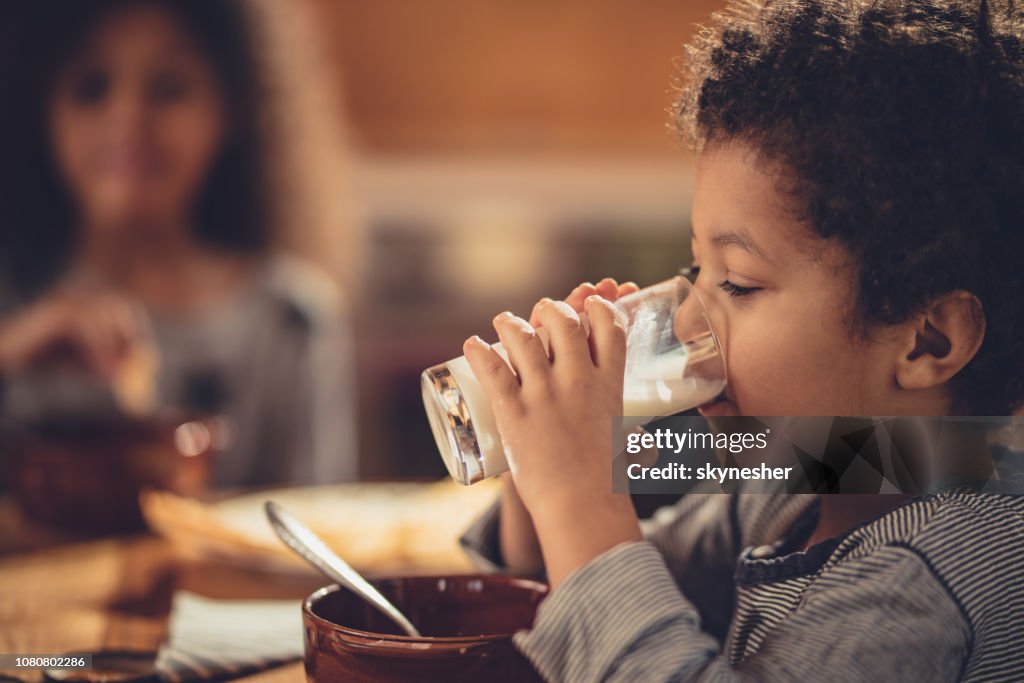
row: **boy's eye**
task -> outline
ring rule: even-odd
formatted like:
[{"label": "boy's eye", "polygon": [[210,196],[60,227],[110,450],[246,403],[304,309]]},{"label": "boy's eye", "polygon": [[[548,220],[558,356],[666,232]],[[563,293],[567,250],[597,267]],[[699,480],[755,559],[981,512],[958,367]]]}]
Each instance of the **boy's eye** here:
[{"label": "boy's eye", "polygon": [[761,290],[761,287],[743,287],[733,283],[728,280],[724,280],[723,282],[719,283],[719,287],[728,294],[733,297],[744,297],[749,296]]}]

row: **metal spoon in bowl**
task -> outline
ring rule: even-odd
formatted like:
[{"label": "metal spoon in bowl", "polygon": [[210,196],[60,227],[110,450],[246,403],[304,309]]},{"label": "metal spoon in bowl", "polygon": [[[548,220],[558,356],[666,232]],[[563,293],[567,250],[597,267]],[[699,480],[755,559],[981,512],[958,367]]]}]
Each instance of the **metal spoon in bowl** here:
[{"label": "metal spoon in bowl", "polygon": [[418,638],[422,636],[404,614],[399,610],[365,579],[335,553],[313,532],[275,502],[268,500],[265,504],[265,511],[272,528],[281,540],[290,548],[329,578],[347,588],[382,612],[398,625],[409,636]]}]

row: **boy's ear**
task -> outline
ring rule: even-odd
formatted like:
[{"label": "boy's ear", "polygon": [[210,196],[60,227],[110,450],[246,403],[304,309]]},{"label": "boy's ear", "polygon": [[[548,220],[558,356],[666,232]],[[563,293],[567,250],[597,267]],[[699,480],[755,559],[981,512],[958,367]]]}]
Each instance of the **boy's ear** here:
[{"label": "boy's ear", "polygon": [[975,356],[984,338],[985,330],[985,317],[980,300],[970,292],[958,290],[943,295],[932,301],[927,309],[916,317],[908,330],[908,342],[897,361],[896,380],[902,389],[925,389],[945,383],[959,371]]}]

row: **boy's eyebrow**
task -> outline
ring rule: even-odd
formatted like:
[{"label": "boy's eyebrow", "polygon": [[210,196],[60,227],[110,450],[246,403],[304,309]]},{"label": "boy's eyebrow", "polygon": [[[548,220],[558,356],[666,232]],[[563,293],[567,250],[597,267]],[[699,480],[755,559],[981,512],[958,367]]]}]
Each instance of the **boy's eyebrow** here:
[{"label": "boy's eyebrow", "polygon": [[772,261],[762,249],[757,245],[746,231],[740,230],[715,234],[711,239],[712,244],[720,247],[735,246],[767,262]]}]

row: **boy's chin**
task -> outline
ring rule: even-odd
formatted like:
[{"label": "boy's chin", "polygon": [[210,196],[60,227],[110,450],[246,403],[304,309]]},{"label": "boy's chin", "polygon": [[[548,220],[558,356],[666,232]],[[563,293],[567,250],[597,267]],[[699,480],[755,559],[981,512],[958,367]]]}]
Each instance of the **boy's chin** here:
[{"label": "boy's chin", "polygon": [[723,393],[711,401],[700,406],[697,409],[702,416],[707,417],[732,416],[737,416],[741,415],[738,406],[734,403]]}]

